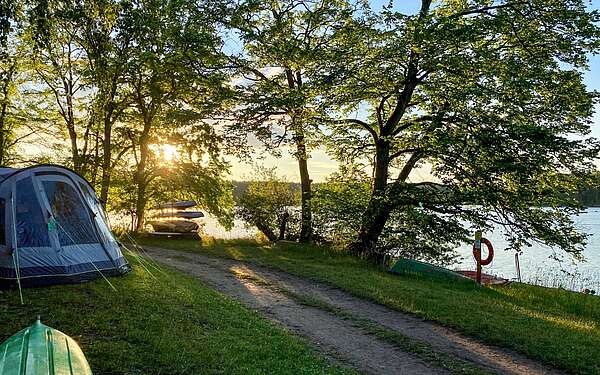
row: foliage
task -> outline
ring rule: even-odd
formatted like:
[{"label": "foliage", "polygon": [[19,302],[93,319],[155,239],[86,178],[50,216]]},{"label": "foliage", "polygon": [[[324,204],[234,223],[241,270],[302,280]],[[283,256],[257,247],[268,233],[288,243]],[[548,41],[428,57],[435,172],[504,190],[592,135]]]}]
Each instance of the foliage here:
[{"label": "foliage", "polygon": [[12,55],[3,57],[0,61],[0,166],[5,166],[9,165],[13,158],[16,135],[16,131],[18,127],[18,121],[16,121],[14,114],[15,104],[15,100],[18,93],[18,83],[21,66],[16,55],[16,48],[10,45],[7,49],[11,48]]},{"label": "foliage", "polygon": [[394,257],[417,259],[442,264],[451,264],[456,257],[456,251],[462,243],[472,242],[473,232],[464,227],[460,221],[454,220],[445,215],[430,211],[426,208],[406,206],[401,209],[395,210],[391,215],[383,230],[379,240],[378,247],[381,251]]},{"label": "foliage", "polygon": [[250,183],[245,191],[238,200],[237,216],[244,220],[249,224],[255,226],[267,237],[269,241],[275,241],[281,239],[292,239],[297,238],[298,232],[289,229],[294,227],[294,223],[288,223],[295,219],[293,212],[299,203],[298,194],[291,189],[289,183],[279,178],[274,169],[257,168],[255,175],[258,179]]},{"label": "foliage", "polygon": [[[355,231],[357,237],[350,248],[360,255],[378,258],[389,252],[442,259],[474,229],[502,225],[516,250],[536,240],[578,255],[585,240],[568,217],[580,209],[575,193],[592,185],[588,174],[600,146],[588,134],[596,98],[582,83],[589,53],[596,52],[600,43],[597,11],[587,11],[583,0],[492,1],[423,1],[417,14],[402,14],[389,7],[373,13],[363,1],[328,0],[274,1],[146,0],[134,2],[119,0],[71,2],[36,0],[19,3],[8,0],[0,3],[1,75],[0,165],[51,160],[69,165],[85,175],[99,189],[102,200],[131,211],[133,193],[138,226],[142,228],[147,204],[171,197],[192,197],[227,224],[232,223],[231,200],[224,153],[240,155],[261,143],[276,152],[289,149],[298,160],[301,188],[300,240],[310,240],[315,222],[315,239],[347,243]],[[311,150],[325,144],[346,169],[360,163],[374,171],[343,186],[341,174],[313,192],[309,169]],[[156,147],[168,144],[181,156],[167,164]],[[26,160],[14,159],[25,141],[39,153]],[[419,167],[432,170],[427,179],[414,178]],[[289,225],[293,234],[295,210]]]},{"label": "foliage", "polygon": [[[569,216],[579,209],[578,203],[572,197],[593,167],[591,162],[598,152],[598,142],[588,136],[596,95],[586,89],[582,77],[587,65],[586,53],[598,50],[600,31],[597,23],[599,12],[587,12],[583,1],[496,2],[466,1],[423,2],[418,15],[405,15],[387,8],[379,14],[368,12],[354,16],[355,20],[336,32],[336,46],[318,67],[322,81],[330,84],[328,91],[323,89],[324,101],[330,115],[331,137],[338,154],[373,160],[373,187],[357,238],[350,248],[358,254],[378,260],[387,248],[376,248],[387,221],[393,216],[402,220],[400,230],[406,230],[429,243],[446,226],[441,246],[448,247],[464,238],[464,225],[486,228],[496,224],[504,225],[512,247],[519,249],[534,240],[574,253],[581,251],[585,236],[576,230]],[[422,166],[431,166],[432,178],[426,181],[414,181],[410,173]]]},{"label": "foliage", "polygon": [[316,185],[313,199],[315,222],[315,236],[323,242],[328,242],[341,247],[348,245],[356,236],[360,227],[361,219],[360,215],[365,209],[368,203],[368,197],[370,189],[370,180],[363,174],[357,171],[353,173],[342,167],[342,171],[332,174],[325,183]]},{"label": "foliage", "polygon": [[20,9],[21,7],[18,1],[12,0],[2,0],[0,3],[0,58],[4,59],[8,55],[7,46],[10,35],[13,31],[14,23],[19,17]]},{"label": "foliage", "polygon": [[[196,164],[194,168],[185,167],[194,173],[188,177],[197,176],[201,159],[208,158],[210,167],[203,170],[215,172],[218,177],[212,182],[222,182],[220,175],[226,172],[226,165],[220,160],[218,140],[208,121],[204,121],[222,105],[228,94],[225,82],[227,76],[221,68],[224,61],[220,51],[221,43],[212,17],[221,16],[221,9],[210,4],[187,1],[147,1],[135,6],[125,6],[125,14],[121,32],[130,39],[132,46],[123,77],[131,94],[133,104],[128,113],[136,122],[125,131],[129,139],[135,163],[134,182],[137,188],[136,208],[137,230],[143,230],[147,202],[153,193],[149,190],[151,184],[158,185],[159,181],[154,181],[160,174],[160,163],[152,156],[151,145],[163,143],[161,137],[170,137],[174,131],[190,137],[179,136],[181,143],[185,143],[186,163]],[[197,179],[189,188],[194,189],[200,186]],[[207,194],[215,194],[208,189]]]},{"label": "foliage", "polygon": [[39,132],[36,120],[28,115],[37,104],[25,101],[30,98],[24,86],[28,78],[27,72],[28,68],[25,50],[19,41],[23,34],[23,27],[24,17],[21,4],[10,1],[2,1],[0,5],[0,166],[7,166],[15,162],[18,158],[18,146],[27,138]]},{"label": "foliage", "polygon": [[[130,215],[132,207],[142,226],[147,200],[153,201],[165,191],[164,183],[170,187],[170,195],[192,197],[227,226],[232,222],[232,202],[229,183],[223,180],[229,165],[222,159],[221,138],[217,133],[215,124],[209,117],[224,106],[230,95],[226,82],[228,75],[220,49],[222,45],[214,20],[223,21],[227,6],[187,1],[160,2],[146,1],[136,5],[121,0],[76,2],[46,1],[34,0],[23,5],[22,33],[9,35],[8,46],[23,54],[11,54],[19,70],[10,83],[10,98],[1,102],[9,104],[8,118],[3,114],[2,143],[19,141],[34,131],[39,137],[31,138],[38,155],[29,155],[33,161],[50,161],[70,166],[85,176],[99,189],[101,201],[111,208]],[[156,147],[166,142],[177,149],[178,158],[171,163],[165,163]],[[13,146],[2,147],[3,156]],[[43,122],[43,131],[32,126]],[[20,124],[12,131],[11,124]]]},{"label": "foliage", "polygon": [[[29,63],[32,73],[33,83],[38,89],[40,95],[47,99],[48,109],[56,114],[54,121],[66,133],[70,146],[71,162],[74,170],[83,174],[85,167],[83,163],[87,155],[91,123],[87,121],[85,108],[89,107],[91,95],[86,95],[90,83],[85,77],[89,64],[84,46],[81,42],[82,27],[81,16],[82,10],[74,3],[59,1],[33,1],[28,11],[29,20],[23,42],[28,46]],[[81,149],[78,140],[83,135],[86,148]]]},{"label": "foliage", "polygon": [[313,233],[312,216],[312,191],[308,163],[311,148],[319,145],[322,131],[318,125],[317,98],[323,93],[323,86],[319,87],[309,74],[310,67],[328,46],[333,29],[341,27],[351,14],[352,6],[344,0],[304,0],[296,1],[284,0],[260,1],[250,0],[241,2],[236,16],[233,20],[233,25],[244,45],[243,51],[237,56],[231,56],[230,60],[237,66],[239,75],[236,86],[240,101],[229,128],[231,133],[244,139],[250,133],[277,154],[281,152],[278,148],[288,146],[298,163],[302,193],[301,198],[301,221],[300,242],[310,242]]},{"label": "foliage", "polygon": [[227,180],[221,165],[203,165],[197,162],[177,160],[172,165],[158,170],[159,175],[153,183],[152,188],[152,197],[150,203],[161,203],[182,200],[193,200],[197,202],[198,206],[217,218],[220,224],[228,230],[233,226],[234,206],[231,183]]}]

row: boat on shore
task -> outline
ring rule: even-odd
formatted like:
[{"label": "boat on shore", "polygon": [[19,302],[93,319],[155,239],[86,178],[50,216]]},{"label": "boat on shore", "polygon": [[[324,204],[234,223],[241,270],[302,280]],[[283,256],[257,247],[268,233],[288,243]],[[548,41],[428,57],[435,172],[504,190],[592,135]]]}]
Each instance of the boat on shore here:
[{"label": "boat on shore", "polygon": [[38,319],[33,325],[20,331],[6,340],[0,346],[0,375],[51,375],[55,374],[92,375],[91,369],[80,347],[72,338],[61,332],[45,325]]},{"label": "boat on shore", "polygon": [[204,217],[204,216],[203,212],[199,211],[178,211],[174,212],[165,212],[156,214],[155,217],[162,218],[180,218],[191,219],[200,218]]},{"label": "boat on shore", "polygon": [[183,210],[189,208],[197,206],[197,202],[193,201],[177,201],[175,202],[170,202],[159,204],[151,208],[154,209],[166,209]]},{"label": "boat on shore", "polygon": [[[410,259],[399,259],[389,271],[396,274],[410,274],[417,275],[439,279],[467,282],[474,282],[476,279],[476,271],[471,271],[463,270],[455,271],[428,263]],[[487,285],[504,285],[510,282],[508,279],[501,278],[490,274],[482,273],[481,276],[481,283]]]}]

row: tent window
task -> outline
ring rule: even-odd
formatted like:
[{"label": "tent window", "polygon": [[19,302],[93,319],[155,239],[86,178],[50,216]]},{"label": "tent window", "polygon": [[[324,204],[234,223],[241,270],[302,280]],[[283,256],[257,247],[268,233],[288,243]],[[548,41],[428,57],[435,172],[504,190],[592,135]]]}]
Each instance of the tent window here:
[{"label": "tent window", "polygon": [[97,243],[94,230],[91,224],[89,213],[75,189],[68,183],[60,181],[43,181],[42,183],[55,220],[60,244],[64,246],[76,244]]},{"label": "tent window", "polygon": [[16,182],[16,218],[15,218],[17,237],[17,243],[18,247],[50,247],[47,225],[44,219],[43,213],[36,196],[31,178],[29,177]]},{"label": "tent window", "polygon": [[0,199],[0,245],[6,245],[6,230],[5,232],[6,225],[6,221],[5,217],[6,213],[6,208],[5,199],[1,198]]}]

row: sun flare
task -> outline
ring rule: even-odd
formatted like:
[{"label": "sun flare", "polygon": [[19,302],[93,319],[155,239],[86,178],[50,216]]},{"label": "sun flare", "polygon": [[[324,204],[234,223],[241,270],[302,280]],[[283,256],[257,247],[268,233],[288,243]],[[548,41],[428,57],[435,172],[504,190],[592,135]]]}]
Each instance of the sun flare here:
[{"label": "sun flare", "polygon": [[177,158],[178,154],[177,149],[175,146],[168,144],[164,144],[160,147],[162,148],[163,159],[168,162],[172,161]]}]

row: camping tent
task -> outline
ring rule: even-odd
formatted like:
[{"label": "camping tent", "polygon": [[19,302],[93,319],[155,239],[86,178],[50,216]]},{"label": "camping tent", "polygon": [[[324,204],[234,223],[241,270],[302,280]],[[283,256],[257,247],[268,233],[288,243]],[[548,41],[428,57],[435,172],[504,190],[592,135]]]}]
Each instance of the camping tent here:
[{"label": "camping tent", "polygon": [[121,274],[128,272],[130,268],[106,222],[106,218],[92,187],[85,179],[73,171],[57,165],[39,165],[22,169],[0,168],[0,288],[16,284],[18,278],[23,286],[76,282],[82,282],[96,277]]}]

